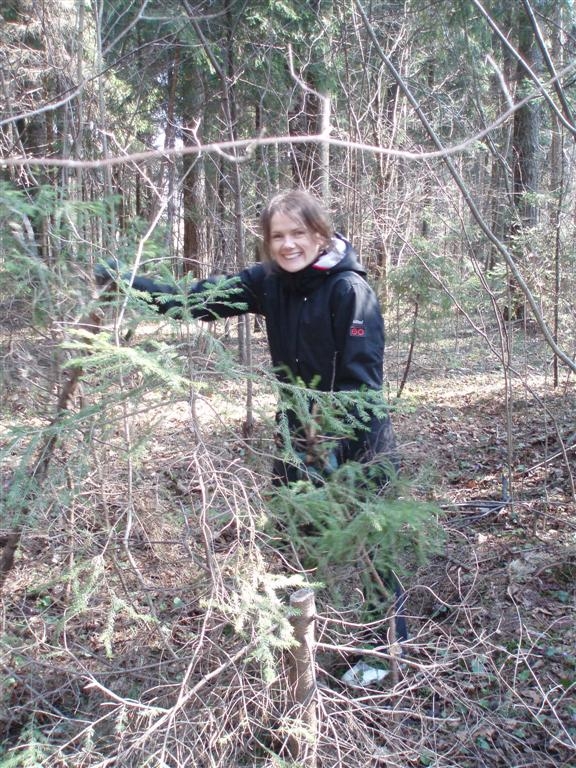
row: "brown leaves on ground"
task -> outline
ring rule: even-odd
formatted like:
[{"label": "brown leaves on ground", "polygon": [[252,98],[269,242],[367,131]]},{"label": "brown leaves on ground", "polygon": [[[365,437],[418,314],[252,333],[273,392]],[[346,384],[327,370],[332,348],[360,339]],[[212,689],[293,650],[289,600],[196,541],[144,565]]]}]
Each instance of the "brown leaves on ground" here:
[{"label": "brown leaves on ground", "polygon": [[[437,678],[450,686],[450,694],[439,697],[452,715],[460,708],[465,727],[457,730],[459,758],[453,762],[430,762],[435,765],[574,765],[576,750],[576,707],[575,703],[576,653],[576,509],[574,491],[576,460],[576,389],[571,381],[555,391],[540,381],[532,381],[529,390],[519,381],[507,395],[501,375],[468,377],[458,376],[416,387],[416,409],[397,416],[397,427],[403,443],[406,468],[423,496],[435,499],[442,507],[447,538],[445,552],[421,570],[411,586],[411,606],[417,617],[414,624],[420,637],[435,638],[446,654],[465,659],[471,652],[467,679],[461,672]],[[439,734],[439,752],[454,752],[453,736],[445,731]]]}]

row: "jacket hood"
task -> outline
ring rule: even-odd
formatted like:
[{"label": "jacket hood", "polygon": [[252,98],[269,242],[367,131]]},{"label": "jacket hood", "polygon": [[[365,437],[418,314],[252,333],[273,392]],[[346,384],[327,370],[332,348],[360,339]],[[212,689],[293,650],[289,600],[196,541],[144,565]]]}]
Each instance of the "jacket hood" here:
[{"label": "jacket hood", "polygon": [[330,247],[321,252],[316,260],[311,264],[298,272],[290,273],[282,269],[274,263],[273,269],[287,289],[294,292],[306,294],[311,292],[330,275],[346,271],[352,271],[364,277],[366,273],[365,268],[361,265],[357,254],[351,243],[339,233],[335,233]]},{"label": "jacket hood", "polygon": [[310,267],[315,270],[327,272],[353,271],[364,276],[366,275],[366,271],[360,263],[357,253],[349,241],[344,238],[341,234],[335,233],[332,243],[330,248],[321,252],[316,260]]}]

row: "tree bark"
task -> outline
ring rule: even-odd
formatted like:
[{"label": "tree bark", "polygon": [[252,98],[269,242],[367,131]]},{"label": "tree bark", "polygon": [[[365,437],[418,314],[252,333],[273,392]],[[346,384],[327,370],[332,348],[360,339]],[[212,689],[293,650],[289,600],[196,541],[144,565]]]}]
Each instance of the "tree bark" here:
[{"label": "tree bark", "polygon": [[[510,230],[511,248],[520,264],[523,260],[525,248],[519,238],[536,225],[538,220],[538,208],[536,197],[539,185],[539,167],[538,158],[540,115],[539,100],[531,99],[516,110],[514,116],[512,147],[513,200],[515,213]],[[524,9],[519,9],[517,22],[519,58],[516,67],[516,100],[523,98],[533,82],[528,72],[537,69],[537,51],[534,30]],[[522,320],[525,316],[525,301],[513,275],[510,274],[508,283],[509,295],[509,304],[505,309],[505,315],[508,320]]]},{"label": "tree bark", "polygon": [[301,589],[290,596],[290,607],[298,611],[291,619],[296,646],[289,651],[289,701],[296,733],[289,736],[288,747],[292,759],[306,768],[316,768],[317,707],[314,650],[315,634],[315,603],[313,589]]}]

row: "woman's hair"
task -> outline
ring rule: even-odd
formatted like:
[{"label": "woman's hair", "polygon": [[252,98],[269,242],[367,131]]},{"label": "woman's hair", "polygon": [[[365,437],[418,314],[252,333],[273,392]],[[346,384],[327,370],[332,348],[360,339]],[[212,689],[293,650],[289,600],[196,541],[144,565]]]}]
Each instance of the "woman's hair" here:
[{"label": "woman's hair", "polygon": [[269,258],[269,248],[271,233],[271,220],[274,214],[281,213],[302,222],[305,226],[325,239],[327,245],[332,241],[334,230],[328,213],[319,201],[311,194],[303,190],[292,190],[275,195],[262,212],[260,218],[264,255]]}]

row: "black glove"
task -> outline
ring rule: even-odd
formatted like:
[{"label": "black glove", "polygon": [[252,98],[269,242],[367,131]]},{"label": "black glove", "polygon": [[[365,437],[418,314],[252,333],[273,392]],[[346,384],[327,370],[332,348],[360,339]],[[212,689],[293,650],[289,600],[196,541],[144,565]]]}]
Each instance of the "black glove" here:
[{"label": "black glove", "polygon": [[116,258],[111,257],[105,263],[99,263],[94,266],[94,275],[97,286],[103,287],[110,283],[116,284],[120,275],[120,264]]},{"label": "black glove", "polygon": [[[101,288],[110,290],[119,285],[125,287],[129,284],[130,288],[144,295],[140,296],[151,305],[155,306],[158,311],[163,314],[172,309],[181,309],[183,302],[181,298],[170,300],[169,296],[179,294],[181,289],[175,285],[159,283],[147,277],[134,276],[131,270],[123,267],[118,260],[112,257],[105,262],[95,265],[94,270],[95,281]],[[174,317],[179,316],[174,313]]]},{"label": "black glove", "polygon": [[322,456],[316,456],[300,452],[296,452],[297,457],[301,462],[297,469],[299,475],[299,479],[309,480],[316,485],[322,485],[338,468],[340,464],[336,450],[332,449]]}]

